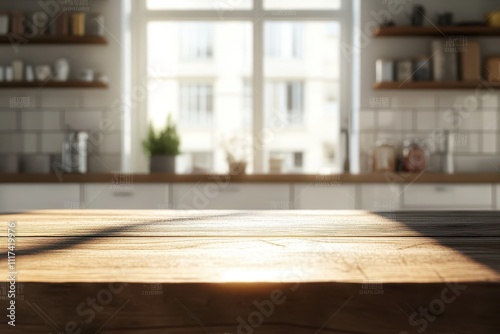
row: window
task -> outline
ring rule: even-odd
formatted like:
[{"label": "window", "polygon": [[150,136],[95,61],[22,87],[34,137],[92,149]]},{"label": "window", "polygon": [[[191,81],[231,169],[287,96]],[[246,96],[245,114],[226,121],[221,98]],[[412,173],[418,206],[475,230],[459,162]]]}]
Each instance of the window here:
[{"label": "window", "polygon": [[268,107],[267,114],[272,116],[270,118],[277,118],[283,121],[287,125],[301,125],[303,122],[303,101],[304,97],[303,82],[274,82],[272,83],[268,83],[266,91],[266,96],[268,100],[266,104]]},{"label": "window", "polygon": [[300,24],[284,23],[271,22],[273,23],[266,24],[265,29],[266,43],[265,48],[266,56],[271,58],[288,59],[298,59],[302,57],[303,36],[302,32],[304,27]]},{"label": "window", "polygon": [[213,33],[211,24],[201,23],[185,23],[181,25],[181,58],[184,60],[196,60],[211,59],[213,56]]},{"label": "window", "polygon": [[[147,87],[145,97],[136,100],[139,120],[133,142],[139,142],[144,137],[148,121],[161,128],[170,113],[177,123],[181,139],[182,165],[178,172],[189,173],[200,170],[225,174],[228,170],[227,156],[233,151],[244,152],[248,173],[267,173],[277,165],[274,154],[283,155],[283,170],[289,172],[317,173],[326,170],[341,171],[340,119],[350,110],[346,106],[350,99],[350,75],[345,75],[351,66],[350,61],[341,55],[341,43],[352,36],[348,23],[351,16],[352,2],[347,0],[255,0],[224,1],[215,0],[147,0],[132,2],[139,27],[135,32],[133,64],[137,65],[136,86]],[[228,149],[232,138],[237,137],[241,147]],[[146,159],[138,148],[132,155],[141,158],[146,169]],[[289,10],[294,15],[285,15]]]},{"label": "window", "polygon": [[183,125],[190,126],[208,126],[211,124],[213,117],[213,87],[211,84],[197,83],[181,83],[180,92],[180,119]]}]

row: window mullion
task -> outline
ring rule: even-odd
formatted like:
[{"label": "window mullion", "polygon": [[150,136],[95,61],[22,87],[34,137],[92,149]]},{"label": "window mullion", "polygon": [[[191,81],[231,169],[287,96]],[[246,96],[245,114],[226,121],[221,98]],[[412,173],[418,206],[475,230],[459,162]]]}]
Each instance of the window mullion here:
[{"label": "window mullion", "polygon": [[264,114],[264,35],[264,25],[262,17],[264,13],[263,8],[263,0],[254,0],[253,41],[254,46],[253,51],[253,95],[254,99],[253,104],[253,157],[254,173],[263,173],[265,168],[265,151],[263,145],[263,130],[265,125]]}]

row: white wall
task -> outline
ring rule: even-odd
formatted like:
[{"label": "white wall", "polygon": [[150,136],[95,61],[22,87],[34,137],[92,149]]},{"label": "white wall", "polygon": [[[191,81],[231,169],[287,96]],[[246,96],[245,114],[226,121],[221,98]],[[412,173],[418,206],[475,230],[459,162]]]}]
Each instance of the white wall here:
[{"label": "white wall", "polygon": [[[457,91],[374,91],[371,86],[375,81],[375,61],[380,58],[414,58],[421,55],[431,56],[430,45],[432,38],[391,37],[381,38],[373,38],[365,32],[377,24],[377,14],[382,15],[389,13],[388,8],[383,1],[361,0],[361,21],[362,41],[359,48],[361,64],[360,91],[360,120],[361,134],[360,138],[361,166],[362,171],[368,171],[371,151],[377,139],[390,138],[398,147],[406,137],[418,137],[426,139],[433,145],[433,133],[436,128],[450,128],[450,123],[445,121],[445,116],[455,104],[464,105],[464,99],[468,96],[475,96],[475,90]],[[478,105],[468,109],[457,138],[456,169],[463,172],[497,171],[500,161],[497,156],[500,151],[499,120],[499,92],[480,91]],[[445,1],[422,0],[417,3],[424,5],[427,12],[426,16],[435,24],[437,11],[450,11],[454,13],[455,21],[483,21],[486,13],[495,9],[500,3],[496,1],[486,0],[477,0],[473,2],[467,0]],[[500,47],[499,38],[482,38],[469,38],[480,41],[483,56],[500,55]],[[410,12],[413,2],[407,0],[400,14],[389,16],[399,25],[409,25],[409,20],[405,13]],[[441,170],[437,154],[433,159],[433,168],[437,171]],[[382,103],[377,102],[376,98],[383,98]],[[426,25],[431,25],[427,20]]]},{"label": "white wall", "polygon": [[[31,65],[48,64],[53,65],[56,59],[63,57],[70,61],[72,78],[76,78],[79,68],[91,68],[98,72],[104,72],[110,79],[110,88],[106,90],[66,89],[0,89],[0,153],[35,154],[52,154],[56,160],[60,158],[61,145],[66,127],[90,131],[93,135],[93,149],[89,159],[89,167],[91,172],[111,172],[121,169],[121,110],[113,105],[120,105],[119,100],[122,86],[121,23],[122,25],[121,12],[122,1],[111,0],[107,1],[90,1],[84,11],[102,13],[105,18],[106,34],[109,44],[104,46],[90,45],[81,46],[75,45],[28,45],[20,47],[18,51],[9,45],[0,45],[0,66],[8,66],[13,59],[20,59]],[[44,10],[37,1],[3,0],[0,5],[2,11],[19,10],[26,12],[34,12]],[[28,97],[29,106],[11,106],[10,99]],[[44,4],[56,1],[42,0]]]}]

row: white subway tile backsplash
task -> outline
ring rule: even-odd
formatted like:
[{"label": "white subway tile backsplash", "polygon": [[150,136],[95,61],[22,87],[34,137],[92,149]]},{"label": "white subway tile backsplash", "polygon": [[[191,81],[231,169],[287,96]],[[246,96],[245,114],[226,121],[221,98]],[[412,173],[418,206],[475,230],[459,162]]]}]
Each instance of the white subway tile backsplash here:
[{"label": "white subway tile backsplash", "polygon": [[376,128],[376,112],[374,111],[366,111],[360,113],[360,130],[372,130]]},{"label": "white subway tile backsplash", "polygon": [[455,94],[449,95],[443,95],[439,96],[439,102],[438,107],[441,109],[449,109],[469,111],[473,111],[479,109],[480,100],[473,91],[470,93],[464,93],[459,95]]},{"label": "white subway tile backsplash", "polygon": [[122,129],[122,120],[121,113],[119,112],[104,112],[102,116],[101,130],[102,130],[106,133],[112,132],[119,131]]},{"label": "white subway tile backsplash", "polygon": [[19,153],[23,151],[23,144],[22,135],[17,133],[0,133],[0,153]]},{"label": "white subway tile backsplash", "polygon": [[481,130],[486,131],[495,131],[498,129],[498,125],[500,118],[500,113],[496,111],[484,111],[483,114],[483,123],[481,129]]},{"label": "white subway tile backsplash", "polygon": [[119,172],[121,169],[121,157],[114,155],[95,155],[93,154],[89,156],[88,163],[88,168],[90,173],[108,173]]},{"label": "white subway tile backsplash", "polygon": [[21,114],[21,130],[61,130],[61,116],[60,112],[56,111],[32,111],[27,112],[23,111]]},{"label": "white subway tile backsplash", "polygon": [[434,130],[438,127],[437,116],[436,112],[428,111],[420,111],[416,112],[416,129],[420,131],[425,131]]},{"label": "white subway tile backsplash", "polygon": [[79,108],[81,104],[81,94],[78,92],[69,92],[65,91],[64,93],[58,92],[44,91],[41,95],[41,108],[48,108],[52,109],[57,108],[66,108],[64,109],[73,108]]},{"label": "white subway tile backsplash", "polygon": [[471,133],[455,133],[453,136],[453,148],[454,152],[463,153],[479,153],[480,151],[479,138],[479,134]]},{"label": "white subway tile backsplash", "polygon": [[494,133],[485,133],[483,134],[482,135],[482,144],[483,148],[482,152],[488,154],[493,154],[497,152],[497,145],[498,135]]},{"label": "white subway tile backsplash", "polygon": [[384,111],[378,111],[378,129],[383,130],[412,130],[412,113],[407,111]]},{"label": "white subway tile backsplash", "polygon": [[102,154],[103,153],[108,153],[119,154],[121,151],[121,134],[117,133],[119,134],[105,134],[103,137],[102,141],[98,147],[98,151]]},{"label": "white subway tile backsplash", "polygon": [[406,95],[393,96],[391,99],[391,108],[436,108],[436,100],[434,96],[430,94],[428,95],[421,95],[410,94]]},{"label": "white subway tile backsplash", "polygon": [[482,108],[485,109],[498,109],[500,105],[499,104],[499,94],[497,93],[493,93],[487,92],[484,94],[479,96],[482,103]]},{"label": "white subway tile backsplash", "polygon": [[0,108],[17,109],[28,109],[37,107],[37,99],[38,101],[37,95],[24,92],[14,91],[8,91],[0,93]]},{"label": "white subway tile backsplash", "polygon": [[45,133],[41,134],[41,149],[42,153],[60,153],[62,149],[62,144],[64,140],[65,134],[63,133]]},{"label": "white subway tile backsplash", "polygon": [[72,111],[64,113],[64,123],[66,127],[70,127],[72,129],[78,130],[97,131],[101,131],[101,123],[103,120],[103,113],[95,111]]},{"label": "white subway tile backsplash", "polygon": [[460,131],[461,130],[483,130],[484,124],[483,125],[484,114],[483,112],[475,111],[471,112],[466,112],[460,113],[458,114],[459,120],[458,122]]},{"label": "white subway tile backsplash", "polygon": [[122,105],[120,100],[120,96],[112,93],[108,91],[104,92],[99,91],[99,92],[94,91],[90,92],[84,92],[82,95],[82,108],[98,108],[102,110],[105,109],[112,109]]},{"label": "white subway tile backsplash", "polygon": [[17,113],[14,111],[0,111],[0,130],[16,130],[17,128]]},{"label": "white subway tile backsplash", "polygon": [[38,136],[35,134],[23,134],[21,138],[22,142],[23,149],[22,153],[36,153],[38,150]]}]

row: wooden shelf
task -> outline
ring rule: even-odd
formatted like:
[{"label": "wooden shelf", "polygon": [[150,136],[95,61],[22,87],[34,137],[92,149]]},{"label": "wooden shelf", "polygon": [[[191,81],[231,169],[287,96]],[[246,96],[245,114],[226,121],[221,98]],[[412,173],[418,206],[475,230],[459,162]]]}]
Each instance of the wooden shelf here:
[{"label": "wooden shelf", "polygon": [[373,89],[378,90],[399,90],[397,89],[410,90],[441,89],[441,90],[450,89],[454,90],[463,89],[500,89],[500,83],[478,82],[461,81],[445,82],[424,81],[422,82],[390,82],[376,83],[373,85]]},{"label": "wooden shelf", "polygon": [[99,36],[46,36],[24,37],[4,35],[0,35],[0,44],[10,44],[12,43],[25,46],[41,44],[50,45],[72,44],[89,45],[105,45],[109,43],[106,38]]},{"label": "wooden shelf", "polygon": [[478,26],[457,26],[445,27],[425,26],[421,27],[407,26],[395,26],[391,27],[381,27],[374,30],[373,35],[375,37],[418,37],[427,36],[444,37],[460,35],[467,36],[500,36],[500,27]]},{"label": "wooden shelf", "polygon": [[21,89],[30,88],[40,89],[53,88],[90,88],[103,89],[108,88],[108,85],[104,83],[96,81],[92,82],[76,81],[59,82],[55,81],[50,81],[42,82],[38,81],[30,82],[0,82],[0,89],[17,88],[23,88]]}]

